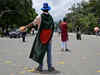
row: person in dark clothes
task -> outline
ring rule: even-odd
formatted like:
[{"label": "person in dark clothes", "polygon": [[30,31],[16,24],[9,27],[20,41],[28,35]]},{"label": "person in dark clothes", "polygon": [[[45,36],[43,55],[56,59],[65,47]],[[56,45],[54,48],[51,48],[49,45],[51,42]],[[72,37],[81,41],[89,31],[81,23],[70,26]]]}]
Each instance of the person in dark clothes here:
[{"label": "person in dark clothes", "polygon": [[20,27],[22,40],[24,42],[26,42],[25,37],[26,39],[26,30],[25,26],[21,26],[23,27]]},{"label": "person in dark clothes", "polygon": [[81,40],[81,36],[80,27],[77,26],[76,30],[77,30],[76,36],[77,40]]},{"label": "person in dark clothes", "polygon": [[26,32],[22,32],[22,41],[25,42],[26,42],[25,37],[26,39]]},{"label": "person in dark clothes", "polygon": [[51,50],[52,46],[51,48],[51,43],[52,39],[51,41],[53,35],[54,29],[54,22],[52,17],[49,13],[48,11],[52,8],[47,4],[49,3],[44,3],[43,6],[44,7],[40,9],[44,12],[41,14],[42,15],[36,17],[36,19],[32,22],[33,23],[26,26],[26,27],[34,25],[38,25],[38,33],[36,35],[35,41],[34,41],[30,55],[30,57],[28,58],[30,58],[38,63],[39,65],[36,70],[40,72],[44,71],[43,70],[43,60],[46,53],[47,53],[47,57],[48,71],[53,72],[51,71],[55,71],[55,69],[52,65],[52,57]]}]

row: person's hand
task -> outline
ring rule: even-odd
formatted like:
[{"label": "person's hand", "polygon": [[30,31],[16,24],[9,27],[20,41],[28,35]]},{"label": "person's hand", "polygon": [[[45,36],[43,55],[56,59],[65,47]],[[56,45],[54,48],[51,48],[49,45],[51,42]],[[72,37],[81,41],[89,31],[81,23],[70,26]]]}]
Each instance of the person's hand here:
[{"label": "person's hand", "polygon": [[29,24],[25,26],[26,28],[31,27],[32,27],[32,23]]}]

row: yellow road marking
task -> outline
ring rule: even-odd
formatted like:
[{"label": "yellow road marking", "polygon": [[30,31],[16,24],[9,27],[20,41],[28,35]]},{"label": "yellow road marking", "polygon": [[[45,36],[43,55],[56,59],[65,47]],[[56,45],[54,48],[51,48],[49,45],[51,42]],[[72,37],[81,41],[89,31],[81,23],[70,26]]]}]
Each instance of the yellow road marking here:
[{"label": "yellow road marking", "polygon": [[64,64],[64,61],[60,61],[62,62],[58,62],[58,64]]},{"label": "yellow road marking", "polygon": [[8,61],[3,62],[6,64],[12,64],[12,61],[6,60]]},{"label": "yellow road marking", "polygon": [[28,70],[28,67],[24,67],[24,70]]},{"label": "yellow road marking", "polygon": [[18,73],[23,74],[26,72],[24,71]]},{"label": "yellow road marking", "polygon": [[29,70],[26,71],[30,72],[34,72],[36,70],[33,68]]},{"label": "yellow road marking", "polygon": [[95,71],[98,72],[100,72],[100,70]]}]

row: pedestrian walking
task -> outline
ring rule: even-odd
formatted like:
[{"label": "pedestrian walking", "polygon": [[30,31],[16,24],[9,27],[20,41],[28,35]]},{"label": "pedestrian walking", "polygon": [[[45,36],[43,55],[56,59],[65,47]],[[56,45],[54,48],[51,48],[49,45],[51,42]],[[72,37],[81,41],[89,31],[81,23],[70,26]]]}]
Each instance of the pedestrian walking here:
[{"label": "pedestrian walking", "polygon": [[77,32],[76,35],[77,40],[81,40],[81,36],[80,27],[76,27]]},{"label": "pedestrian walking", "polygon": [[33,25],[31,24],[36,25],[38,25],[38,33],[37,34],[34,42],[32,48],[29,58],[30,58],[38,63],[39,65],[36,70],[40,72],[44,71],[43,70],[43,60],[46,53],[47,51],[47,57],[48,71],[53,72],[51,71],[55,71],[55,69],[52,65],[52,61],[51,50],[52,47],[51,46],[52,41],[51,41],[54,30],[54,22],[52,17],[49,12],[49,10],[52,8],[47,4],[49,3],[43,3],[43,8],[40,9],[44,12],[41,14],[42,15],[36,17],[36,19],[32,22],[33,23],[26,26],[26,27],[31,26]]},{"label": "pedestrian walking", "polygon": [[94,27],[94,31],[96,36],[99,35],[99,31],[100,31],[99,27],[95,26],[97,27]]},{"label": "pedestrian walking", "polygon": [[60,22],[61,35],[61,47],[62,49],[60,50],[65,51],[69,51],[69,49],[67,47],[68,35],[68,29],[66,19],[65,17],[61,23]]},{"label": "pedestrian walking", "polygon": [[21,26],[20,29],[22,35],[21,35],[23,43],[24,42],[26,42],[25,37],[26,39],[26,30],[25,26]]}]

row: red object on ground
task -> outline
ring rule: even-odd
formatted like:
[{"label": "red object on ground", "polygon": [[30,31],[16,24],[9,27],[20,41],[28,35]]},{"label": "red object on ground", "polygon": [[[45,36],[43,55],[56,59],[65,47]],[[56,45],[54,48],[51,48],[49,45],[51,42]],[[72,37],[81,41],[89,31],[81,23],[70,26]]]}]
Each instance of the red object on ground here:
[{"label": "red object on ground", "polygon": [[52,30],[50,29],[43,29],[40,33],[40,42],[41,40],[42,44],[46,44],[50,38],[51,36]]}]

